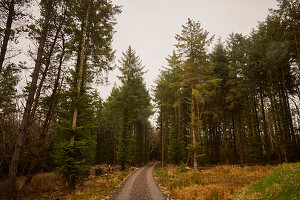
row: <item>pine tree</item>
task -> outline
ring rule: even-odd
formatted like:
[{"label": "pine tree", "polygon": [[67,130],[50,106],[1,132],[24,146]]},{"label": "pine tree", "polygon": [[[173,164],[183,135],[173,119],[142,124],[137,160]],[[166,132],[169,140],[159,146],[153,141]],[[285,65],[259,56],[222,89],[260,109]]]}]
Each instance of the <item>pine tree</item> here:
[{"label": "pine tree", "polygon": [[13,26],[14,22],[19,22],[23,23],[25,20],[26,15],[28,15],[26,8],[30,6],[31,1],[29,0],[2,0],[0,6],[0,14],[1,18],[6,19],[5,24],[6,25],[0,24],[0,26],[1,46],[0,57],[0,74],[1,72],[4,64],[5,58],[9,44],[9,40],[12,40],[17,41],[17,37],[19,33],[24,31],[23,28]]},{"label": "pine tree", "polygon": [[25,141],[28,135],[28,129],[30,125],[31,121],[30,113],[31,113],[34,100],[34,96],[36,92],[37,87],[37,83],[42,63],[42,58],[46,41],[47,36],[49,31],[48,27],[50,23],[51,19],[50,15],[52,11],[54,2],[53,0],[46,0],[41,2],[42,17],[44,21],[43,20],[42,30],[40,34],[39,45],[37,52],[37,56],[35,62],[35,66],[32,74],[32,78],[28,92],[28,95],[25,108],[23,115],[21,124],[19,128],[18,135],[14,151],[12,156],[10,165],[9,170],[9,180],[8,199],[16,199],[16,180],[18,168],[18,164],[20,159],[20,155],[25,143]]},{"label": "pine tree", "polygon": [[2,72],[0,75],[0,135],[2,136],[0,139],[0,151],[2,152],[0,156],[0,167],[1,171],[0,175],[4,176],[3,172],[4,173],[8,171],[8,167],[10,159],[11,151],[13,148],[16,137],[15,133],[19,123],[18,118],[18,109],[16,105],[17,103],[17,92],[16,87],[20,79],[18,73],[19,71],[16,66],[12,64],[9,64],[4,67]]},{"label": "pine tree", "polygon": [[211,44],[212,38],[208,38],[208,32],[202,29],[200,23],[193,21],[189,19],[186,26],[183,26],[182,33],[175,36],[178,42],[176,46],[179,54],[184,61],[183,66],[183,72],[182,77],[183,87],[188,89],[189,93],[190,107],[190,121],[189,128],[191,133],[192,143],[189,148],[193,153],[193,163],[194,169],[197,169],[197,157],[198,151],[197,138],[201,138],[201,120],[205,105],[205,101],[213,92],[213,88],[217,85],[219,80],[212,77],[213,67],[210,65],[206,51],[207,46]]},{"label": "pine tree", "polygon": [[70,137],[75,133],[71,126],[72,122],[72,117],[73,103],[70,103],[72,98],[74,98],[72,92],[66,91],[63,97],[64,100],[61,103],[58,116],[59,118],[58,122],[56,126],[56,133],[54,137],[55,145],[55,161],[57,166],[58,172],[64,176],[66,181],[69,185],[70,189],[75,189],[75,185],[80,182],[82,178],[88,175],[89,171],[89,166],[94,163],[95,151],[95,145],[96,137],[95,133],[97,120],[96,119],[96,112],[95,107],[93,101],[93,96],[86,93],[82,95],[78,103],[78,106],[80,111],[78,114],[78,125],[74,137],[77,139],[70,143]]},{"label": "pine tree", "polygon": [[103,101],[103,107],[101,111],[101,121],[98,128],[97,143],[96,162],[97,164],[106,163],[117,164],[117,155],[118,143],[120,135],[121,120],[122,112],[122,102],[120,89],[115,85],[112,90],[110,95],[104,103]]},{"label": "pine tree", "polygon": [[[59,171],[65,176],[69,189],[75,189],[75,186],[80,179],[86,175],[88,169],[87,167],[91,162],[91,158],[94,158],[93,151],[94,146],[92,141],[94,136],[92,133],[94,114],[91,105],[91,98],[89,94],[89,85],[92,81],[94,77],[94,72],[99,72],[111,69],[110,65],[114,57],[114,53],[111,47],[113,31],[113,26],[115,23],[115,15],[120,12],[119,7],[115,6],[108,0],[103,1],[99,0],[96,1],[86,0],[77,2],[71,1],[65,1],[68,9],[67,18],[67,25],[65,30],[70,39],[67,43],[68,51],[73,52],[76,56],[76,64],[74,68],[71,72],[72,76],[69,82],[70,88],[68,95],[69,104],[73,107],[70,109],[67,105],[67,110],[73,113],[72,116],[67,115],[62,117],[65,119],[63,125],[60,126],[62,140],[56,151],[57,163],[59,166]],[[68,136],[68,143],[66,140]]]},{"label": "pine tree", "polygon": [[[144,67],[142,66],[140,58],[136,54],[134,50],[129,46],[126,52],[123,53],[123,56],[120,61],[121,66],[119,68],[122,74],[119,78],[123,84],[121,88],[121,96],[123,104],[122,115],[122,125],[120,138],[119,145],[119,150],[118,154],[119,162],[124,167],[128,161],[138,165],[142,164],[145,153],[144,142],[146,138],[145,131],[145,127],[147,124],[148,119],[151,114],[150,96],[143,81]],[[125,152],[124,148],[129,148]]]}]

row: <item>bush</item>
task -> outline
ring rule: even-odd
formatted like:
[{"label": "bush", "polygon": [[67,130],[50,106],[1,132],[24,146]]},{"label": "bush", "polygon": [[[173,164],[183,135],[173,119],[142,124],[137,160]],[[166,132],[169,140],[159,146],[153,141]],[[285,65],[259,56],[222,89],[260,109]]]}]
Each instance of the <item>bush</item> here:
[{"label": "bush", "polygon": [[187,171],[187,167],[185,163],[181,162],[181,164],[178,168],[178,172],[182,173]]}]

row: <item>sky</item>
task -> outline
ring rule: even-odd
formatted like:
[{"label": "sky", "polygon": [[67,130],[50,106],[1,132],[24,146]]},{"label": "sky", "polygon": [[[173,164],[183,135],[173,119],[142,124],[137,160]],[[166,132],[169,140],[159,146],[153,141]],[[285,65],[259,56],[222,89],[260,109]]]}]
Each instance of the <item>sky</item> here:
[{"label": "sky", "polygon": [[[119,66],[119,60],[123,52],[131,45],[141,59],[147,73],[144,76],[147,88],[151,91],[155,85],[154,81],[158,75],[161,68],[167,65],[166,58],[175,49],[174,45],[176,44],[175,35],[180,33],[183,25],[187,22],[188,18],[199,21],[204,29],[208,31],[211,35],[215,35],[215,40],[220,36],[224,41],[230,33],[240,33],[247,35],[258,25],[258,21],[262,21],[268,16],[268,9],[277,7],[276,0],[112,0],[113,4],[122,6],[122,13],[116,17],[117,21],[115,28],[116,32],[114,36],[113,46],[116,51],[116,57],[115,64]],[[102,98],[107,99],[114,84],[121,85],[117,77],[120,73],[117,69],[108,73],[108,78],[109,84],[97,88]]]}]

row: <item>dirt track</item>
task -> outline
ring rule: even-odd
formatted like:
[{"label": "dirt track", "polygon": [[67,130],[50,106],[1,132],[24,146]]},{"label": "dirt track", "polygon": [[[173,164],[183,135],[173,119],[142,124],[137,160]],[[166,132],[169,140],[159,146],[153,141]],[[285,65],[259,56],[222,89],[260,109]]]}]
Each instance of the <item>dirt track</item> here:
[{"label": "dirt track", "polygon": [[165,200],[166,198],[159,189],[157,185],[154,180],[153,174],[153,170],[155,166],[157,163],[151,163],[143,167],[135,172],[130,176],[127,179],[124,184],[117,189],[113,194],[111,198],[111,200]]}]

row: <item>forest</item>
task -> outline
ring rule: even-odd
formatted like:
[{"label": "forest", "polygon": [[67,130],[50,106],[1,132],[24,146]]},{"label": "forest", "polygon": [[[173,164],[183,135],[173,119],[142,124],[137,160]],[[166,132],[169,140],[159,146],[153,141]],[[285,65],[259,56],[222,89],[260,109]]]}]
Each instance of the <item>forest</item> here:
[{"label": "forest", "polygon": [[[161,68],[152,90],[147,89],[144,76],[147,71],[138,53],[128,43],[128,48],[124,50],[121,58],[116,58],[112,43],[117,21],[116,16],[122,12],[122,7],[113,4],[112,0],[41,0],[37,2],[30,0],[1,0],[0,7],[0,144],[0,177],[7,182],[7,199],[16,199],[19,188],[16,181],[19,176],[25,176],[26,180],[21,188],[30,185],[34,175],[39,172],[54,172],[63,177],[67,188],[73,190],[88,175],[91,166],[101,164],[120,165],[123,170],[130,166],[142,166],[151,161],[161,161],[162,167],[168,163],[187,165],[195,169],[204,166],[223,164],[244,164],[300,162],[300,2],[296,0],[277,0],[278,7],[270,10],[267,18],[254,27],[249,35],[233,33],[226,38],[217,38],[206,30],[198,20],[189,19],[175,36],[176,42],[173,52],[166,56],[168,65]],[[107,99],[102,99],[96,86],[107,81],[106,74],[116,67],[121,73],[119,78],[121,85],[115,85]],[[28,49],[27,58],[22,57],[20,51],[25,47],[24,36],[33,44]],[[157,115],[155,125],[149,118]],[[33,7],[38,13],[33,14]]]}]

